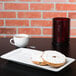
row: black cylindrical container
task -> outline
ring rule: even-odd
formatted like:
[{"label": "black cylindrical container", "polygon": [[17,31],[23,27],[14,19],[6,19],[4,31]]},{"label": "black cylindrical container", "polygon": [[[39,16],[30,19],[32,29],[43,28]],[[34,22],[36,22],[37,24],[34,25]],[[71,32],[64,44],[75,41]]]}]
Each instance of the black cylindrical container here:
[{"label": "black cylindrical container", "polygon": [[53,38],[51,39],[53,39],[52,43],[55,45],[61,45],[69,43],[70,36],[69,38],[70,34],[70,19],[68,18],[59,17],[61,18],[56,17],[58,18],[54,18],[53,21]]}]

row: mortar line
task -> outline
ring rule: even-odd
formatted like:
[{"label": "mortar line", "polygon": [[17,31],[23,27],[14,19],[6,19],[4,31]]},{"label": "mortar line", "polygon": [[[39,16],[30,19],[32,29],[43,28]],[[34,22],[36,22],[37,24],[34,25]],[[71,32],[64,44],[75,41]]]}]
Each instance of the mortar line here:
[{"label": "mortar line", "polygon": [[[67,12],[67,10],[0,10],[0,12],[58,12],[56,13],[60,12],[64,12],[62,13]],[[68,10],[69,13],[70,12],[76,12],[76,10]]]},{"label": "mortar line", "polygon": [[[0,2],[9,3],[48,3],[48,4],[53,3],[55,2],[45,2],[43,0],[39,2],[33,2],[35,1],[31,2],[19,1],[0,1]],[[66,1],[68,2],[56,2],[55,3],[62,4],[76,4],[76,2],[69,2],[69,0]]]},{"label": "mortar line", "polygon": [[31,27],[31,20],[29,20],[29,27]]},{"label": "mortar line", "polygon": [[67,2],[71,2],[68,0],[67,0]]},{"label": "mortar line", "polygon": [[41,12],[41,19],[43,19],[43,12]]},{"label": "mortar line", "polygon": [[[46,21],[51,20],[53,19],[51,18],[46,19],[36,18],[0,18],[0,20],[5,20],[3,19],[8,20],[48,20]],[[76,19],[71,19],[71,21],[76,21]]]},{"label": "mortar line", "polygon": [[54,11],[56,11],[56,3],[54,3]]},{"label": "mortar line", "polygon": [[33,26],[35,27],[28,26],[30,27],[26,26],[5,26],[7,27],[3,26],[0,26],[0,28],[53,28],[49,26],[48,27],[44,26],[46,27],[40,26]]},{"label": "mortar line", "polygon": [[76,35],[70,35],[70,37],[76,37]]},{"label": "mortar line", "polygon": [[44,2],[44,0],[41,0],[41,2]]},{"label": "mortar line", "polygon": [[18,34],[18,26],[16,29],[16,34]]},{"label": "mortar line", "polygon": [[[4,3],[3,1],[3,3],[3,10],[5,10],[4,6],[5,8]],[[1,10],[0,9],[0,11],[1,11]]]},{"label": "mortar line", "polygon": [[18,18],[18,12],[16,12],[16,18]]},{"label": "mortar line", "polygon": [[[0,26],[0,28],[43,28],[41,29],[46,28],[51,28],[52,30],[52,25],[51,27],[47,27],[37,26],[33,26],[35,27],[29,26],[30,27],[26,26]],[[70,29],[76,29],[76,27],[70,27]]]},{"label": "mortar line", "polygon": [[47,19],[35,18],[0,18],[1,21],[1,19],[10,20],[53,20],[51,18]]},{"label": "mortar line", "polygon": [[[67,10],[0,10],[0,12],[17,12],[15,11],[20,12],[66,12]],[[76,10],[68,10],[70,12],[76,12]]]},{"label": "mortar line", "polygon": [[18,2],[20,0],[15,0]]},{"label": "mortar line", "polygon": [[67,10],[67,17],[69,17],[68,12]]},{"label": "mortar line", "polygon": [[41,26],[41,35],[43,35],[43,28]]},{"label": "mortar line", "polygon": [[4,27],[6,27],[6,20],[4,18]]},{"label": "mortar line", "polygon": [[[46,26],[48,27],[44,26],[33,26],[33,27],[30,25],[29,27],[27,26],[0,26],[0,28],[47,28],[51,28],[52,30],[52,26]],[[72,25],[71,29],[76,29],[76,27],[73,27]]]}]

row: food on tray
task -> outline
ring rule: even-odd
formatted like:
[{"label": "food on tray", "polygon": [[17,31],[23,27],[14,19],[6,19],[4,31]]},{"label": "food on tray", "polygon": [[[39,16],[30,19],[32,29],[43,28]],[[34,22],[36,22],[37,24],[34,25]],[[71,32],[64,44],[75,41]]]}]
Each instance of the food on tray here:
[{"label": "food on tray", "polygon": [[52,51],[48,50],[49,51],[45,51],[42,57],[43,59],[49,66],[54,67],[59,67],[63,66],[66,62],[66,58],[65,55],[64,55],[61,53],[56,51]]},{"label": "food on tray", "polygon": [[46,65],[46,61],[45,63],[44,60],[43,61],[42,56],[43,52],[39,51],[38,51],[36,56],[36,54],[32,54],[32,55],[31,59],[34,64],[42,65]]},{"label": "food on tray", "polygon": [[43,52],[39,51],[38,52],[36,56],[36,54],[32,54],[32,58],[31,56],[32,61],[34,64],[43,65],[48,65],[52,67],[59,67],[63,66],[66,62],[66,56],[61,53],[57,51],[54,51],[48,50]]}]

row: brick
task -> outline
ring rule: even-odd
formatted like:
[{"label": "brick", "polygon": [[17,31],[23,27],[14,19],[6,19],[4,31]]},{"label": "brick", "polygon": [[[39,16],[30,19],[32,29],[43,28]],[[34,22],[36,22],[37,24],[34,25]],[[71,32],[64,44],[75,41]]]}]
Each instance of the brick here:
[{"label": "brick", "polygon": [[18,0],[21,1],[32,2],[40,2],[42,0]]},{"label": "brick", "polygon": [[5,3],[5,9],[8,10],[28,10],[28,4],[24,3]]},{"label": "brick", "polygon": [[76,19],[76,12],[70,12],[68,16],[72,19]]},{"label": "brick", "polygon": [[4,25],[4,21],[2,20],[0,20],[0,26],[3,26]]},{"label": "brick", "polygon": [[45,27],[49,26],[52,26],[52,21],[48,20],[32,20],[31,22],[31,26],[47,26]]},{"label": "brick", "polygon": [[30,4],[30,9],[33,10],[53,10],[54,6],[53,4],[48,4],[44,3],[46,4],[38,3],[39,4],[35,3],[31,3],[33,4]]},{"label": "brick", "polygon": [[19,18],[41,18],[41,13],[39,12],[19,12],[18,15]]},{"label": "brick", "polygon": [[68,0],[71,2],[76,2],[76,0]]},{"label": "brick", "polygon": [[27,20],[6,20],[6,26],[29,26],[29,21]]},{"label": "brick", "polygon": [[52,29],[50,28],[43,28],[43,34],[46,35],[52,35]]},{"label": "brick", "polygon": [[17,33],[20,33],[21,35],[21,33],[34,35],[40,35],[41,33],[41,29],[39,28],[19,28],[18,30],[19,32]]},{"label": "brick", "polygon": [[4,4],[0,3],[0,10],[3,10],[3,5]]},{"label": "brick", "polygon": [[71,29],[70,31],[70,35],[76,35],[76,29]]},{"label": "brick", "polygon": [[43,0],[43,2],[67,2],[67,0]]},{"label": "brick", "polygon": [[56,4],[56,9],[59,10],[76,10],[76,4]]},{"label": "brick", "polygon": [[12,38],[14,36],[7,36],[4,38]]},{"label": "brick", "polygon": [[67,17],[66,12],[43,12],[43,18],[48,18],[61,17],[66,17],[66,15]]},{"label": "brick", "polygon": [[15,0],[0,0],[1,1],[17,1]]},{"label": "brick", "polygon": [[4,36],[0,36],[0,38],[4,38]]},{"label": "brick", "polygon": [[76,27],[76,21],[71,21],[71,24],[70,22],[71,27]]},{"label": "brick", "polygon": [[16,28],[0,28],[0,34],[16,34]]},{"label": "brick", "polygon": [[16,18],[16,12],[0,12],[0,18]]}]

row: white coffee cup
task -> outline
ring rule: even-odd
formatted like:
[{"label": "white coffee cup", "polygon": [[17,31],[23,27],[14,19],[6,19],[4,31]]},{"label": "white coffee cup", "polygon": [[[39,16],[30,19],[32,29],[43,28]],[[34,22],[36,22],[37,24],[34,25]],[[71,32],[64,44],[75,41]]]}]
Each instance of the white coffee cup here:
[{"label": "white coffee cup", "polygon": [[17,46],[18,47],[25,47],[28,43],[29,39],[29,35],[25,34],[17,34],[13,36],[14,37],[10,39],[10,43],[13,45]]}]

